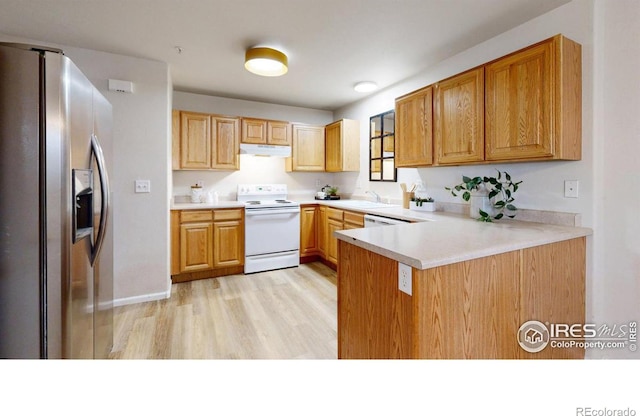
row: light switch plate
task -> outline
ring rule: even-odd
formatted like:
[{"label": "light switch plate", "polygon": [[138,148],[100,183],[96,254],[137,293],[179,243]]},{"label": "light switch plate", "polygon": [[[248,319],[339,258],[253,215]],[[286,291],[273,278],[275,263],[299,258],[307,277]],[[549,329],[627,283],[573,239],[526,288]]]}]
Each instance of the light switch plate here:
[{"label": "light switch plate", "polygon": [[151,192],[150,187],[150,180],[135,180],[135,193],[149,193]]},{"label": "light switch plate", "polygon": [[412,267],[405,264],[398,262],[398,284],[399,290],[412,296]]}]

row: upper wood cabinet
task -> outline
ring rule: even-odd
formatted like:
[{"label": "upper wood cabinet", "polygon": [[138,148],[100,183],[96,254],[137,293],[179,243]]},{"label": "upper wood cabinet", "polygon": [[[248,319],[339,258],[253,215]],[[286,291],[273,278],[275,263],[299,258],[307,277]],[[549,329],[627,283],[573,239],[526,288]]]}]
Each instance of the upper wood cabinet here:
[{"label": "upper wood cabinet", "polygon": [[325,147],[326,152],[325,157],[325,168],[327,172],[360,171],[360,126],[357,120],[342,119],[326,126],[325,129]]},{"label": "upper wood cabinet", "polygon": [[173,155],[172,156],[173,170],[239,170],[239,118],[227,117],[208,114],[174,110],[172,114]]},{"label": "upper wood cabinet", "polygon": [[[427,87],[396,99],[396,144],[395,155],[397,167],[409,167],[451,165],[476,164],[499,162],[558,160],[581,160],[582,132],[582,90],[581,45],[561,35],[558,35]],[[431,124],[431,104],[433,109],[433,124]],[[431,93],[434,98],[429,102]]]},{"label": "upper wood cabinet", "polygon": [[552,159],[579,160],[581,156],[581,45],[559,35],[540,43],[492,62],[486,66],[486,160],[497,161],[527,159]]},{"label": "upper wood cabinet", "polygon": [[189,112],[180,112],[180,147],[179,151],[180,157],[180,169],[211,169],[211,120],[210,115],[206,114]]},{"label": "upper wood cabinet", "polygon": [[292,131],[292,156],[286,160],[286,169],[288,172],[293,171],[325,171],[325,130],[324,126],[318,126],[299,124],[293,124]]},{"label": "upper wood cabinet", "polygon": [[433,163],[433,116],[432,112],[433,104],[433,87],[429,86],[396,99],[395,106],[395,167],[411,167],[428,166]]},{"label": "upper wood cabinet", "polygon": [[435,165],[470,163],[484,161],[484,68],[480,67],[436,83],[434,89],[434,135]]},{"label": "upper wood cabinet", "polygon": [[212,116],[212,156],[211,169],[239,170],[239,121],[237,118]]},{"label": "upper wood cabinet", "polygon": [[291,146],[291,126],[290,122],[246,118],[242,118],[242,133],[241,142],[251,144],[263,144]]}]

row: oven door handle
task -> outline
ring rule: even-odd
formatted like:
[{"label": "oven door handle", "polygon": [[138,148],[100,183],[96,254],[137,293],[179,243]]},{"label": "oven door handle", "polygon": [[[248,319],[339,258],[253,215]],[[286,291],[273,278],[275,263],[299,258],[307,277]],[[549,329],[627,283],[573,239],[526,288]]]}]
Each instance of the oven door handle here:
[{"label": "oven door handle", "polygon": [[271,215],[294,214],[299,214],[301,209],[297,208],[288,208],[284,209],[280,208],[269,209],[268,207],[264,209],[250,209],[245,211],[245,216],[254,216]]}]

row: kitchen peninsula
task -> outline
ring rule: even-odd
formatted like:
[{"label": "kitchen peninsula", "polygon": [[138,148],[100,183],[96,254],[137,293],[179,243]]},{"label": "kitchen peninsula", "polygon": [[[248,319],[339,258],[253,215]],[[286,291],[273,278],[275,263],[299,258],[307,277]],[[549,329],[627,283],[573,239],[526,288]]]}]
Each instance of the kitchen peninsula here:
[{"label": "kitchen peninsula", "polygon": [[[586,237],[592,234],[591,229],[518,221],[504,221],[497,223],[481,223],[459,215],[430,212],[429,221],[391,226],[339,231],[334,233],[339,241],[338,272],[338,358],[425,358],[429,359],[494,358],[584,358],[584,348],[547,348],[531,354],[520,347],[517,336],[521,324],[533,320],[545,323],[582,324],[585,320]],[[400,287],[399,266],[407,278]]]}]

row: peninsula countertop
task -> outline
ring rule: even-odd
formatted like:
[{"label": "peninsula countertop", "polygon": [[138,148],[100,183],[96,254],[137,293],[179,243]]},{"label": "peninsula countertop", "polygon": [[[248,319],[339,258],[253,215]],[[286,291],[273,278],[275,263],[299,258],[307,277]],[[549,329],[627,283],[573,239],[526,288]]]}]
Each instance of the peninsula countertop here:
[{"label": "peninsula countertop", "polygon": [[[338,231],[334,232],[335,236],[341,240],[421,270],[507,252],[591,235],[593,232],[590,228],[565,226],[512,220],[504,220],[492,223],[483,223],[463,215],[438,212],[421,212],[412,211],[404,214],[406,218],[422,222]],[[383,208],[388,215],[395,217],[407,210],[400,208]]]}]

